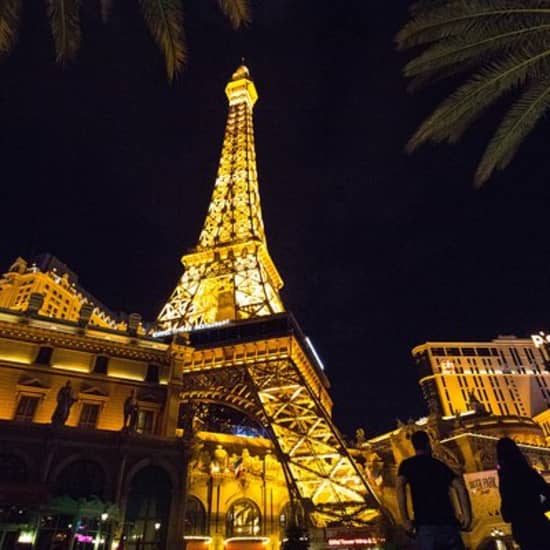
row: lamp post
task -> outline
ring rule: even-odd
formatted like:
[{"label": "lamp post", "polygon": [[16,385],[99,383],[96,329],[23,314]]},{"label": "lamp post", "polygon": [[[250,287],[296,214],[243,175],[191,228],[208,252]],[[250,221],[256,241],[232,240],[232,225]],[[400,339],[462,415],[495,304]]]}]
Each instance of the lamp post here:
[{"label": "lamp post", "polygon": [[95,540],[94,549],[94,550],[98,550],[99,546],[99,544],[102,544],[102,550],[105,550],[105,539],[102,540],[101,536],[103,523],[104,523],[108,520],[109,516],[108,512],[103,512],[100,516],[100,520],[98,529]]},{"label": "lamp post", "polygon": [[160,532],[161,524],[160,522],[156,522],[154,523],[155,535],[155,543],[157,548],[160,549]]}]

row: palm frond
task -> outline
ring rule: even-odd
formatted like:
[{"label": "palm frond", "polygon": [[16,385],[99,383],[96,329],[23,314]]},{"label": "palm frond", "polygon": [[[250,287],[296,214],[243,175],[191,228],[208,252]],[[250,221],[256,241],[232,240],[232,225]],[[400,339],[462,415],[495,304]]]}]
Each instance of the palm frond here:
[{"label": "palm frond", "polygon": [[233,27],[236,29],[250,22],[250,12],[248,0],[218,0],[218,3],[222,11],[230,21]]},{"label": "palm frond", "polygon": [[164,55],[167,74],[170,81],[180,72],[186,60],[187,54],[187,50],[183,26],[183,12],[180,0],[139,0],[145,22],[157,45]]},{"label": "palm frond", "polygon": [[520,91],[520,96],[505,115],[485,151],[475,177],[476,186],[484,183],[496,169],[502,169],[509,163],[527,134],[550,106],[550,0],[420,0],[410,9],[411,19],[395,37],[399,48],[426,46],[423,52],[409,62],[404,69],[405,76],[413,78],[408,87],[414,89],[433,82],[465,73],[475,73],[439,105],[429,117],[423,122],[406,145],[410,152],[426,141],[455,143],[472,124],[491,106],[505,95]]},{"label": "palm frond", "polygon": [[4,55],[10,53],[16,41],[21,9],[21,0],[0,0],[0,55]]},{"label": "palm frond", "polygon": [[537,75],[540,70],[543,74],[548,67],[550,55],[550,47],[535,55],[530,55],[526,52],[508,55],[503,61],[494,62],[490,67],[483,69],[468,82],[462,86],[439,106],[434,112],[420,127],[415,133],[407,145],[407,150],[412,151],[422,143],[430,139],[437,142],[446,141],[454,142],[459,139],[464,131],[483,111],[503,94],[512,90],[526,81],[528,77]]},{"label": "palm frond", "polygon": [[526,41],[538,43],[544,40],[548,40],[550,33],[550,13],[545,22],[528,26],[522,26],[492,35],[486,29],[476,33],[470,32],[465,36],[449,38],[436,43],[406,65],[404,71],[405,76],[412,77],[421,74],[432,73],[454,65],[461,65],[465,62],[473,60],[478,65],[503,49],[510,51],[515,48],[521,47]]},{"label": "palm frond", "polygon": [[80,0],[47,0],[47,10],[55,46],[57,62],[62,64],[74,59],[79,50],[81,38],[80,17]]},{"label": "palm frond", "polygon": [[414,12],[413,18],[400,30],[396,37],[396,41],[399,49],[404,49],[440,40],[447,37],[464,35],[474,25],[484,26],[489,25],[501,24],[505,25],[513,18],[550,17],[550,2],[546,0],[531,0],[528,4],[523,0],[450,0],[444,3],[437,2],[433,8],[428,2],[423,7]]},{"label": "palm frond", "polygon": [[512,106],[504,118],[491,140],[478,166],[475,177],[475,185],[480,186],[486,182],[495,169],[502,170],[509,164],[520,145],[527,135],[534,127],[539,120],[550,108],[550,76],[540,81],[533,83]]}]

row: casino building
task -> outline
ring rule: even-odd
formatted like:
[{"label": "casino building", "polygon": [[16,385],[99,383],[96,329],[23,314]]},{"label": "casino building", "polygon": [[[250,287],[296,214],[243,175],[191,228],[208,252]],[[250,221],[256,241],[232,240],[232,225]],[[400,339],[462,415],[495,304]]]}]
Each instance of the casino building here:
[{"label": "casino building", "polygon": [[29,260],[18,258],[0,280],[0,549],[33,548],[44,550],[106,549],[277,550],[290,522],[309,526],[312,548],[382,548],[392,521],[358,455],[347,447],[331,419],[330,385],[311,343],[279,296],[282,280],[269,253],[263,225],[256,168],[252,115],[258,93],[246,67],[240,66],[226,86],[229,109],[221,157],[212,197],[196,247],[182,258],[183,275],[154,323],[145,323],[138,314],[115,315],[81,286],[75,273],[56,258],[46,255]]},{"label": "casino building", "polygon": [[514,336],[501,336],[489,342],[429,342],[413,348],[413,357],[420,370],[420,384],[430,411],[444,417],[467,414],[473,410],[481,410],[495,416],[518,416],[532,419],[539,423],[546,438],[550,441],[550,371],[547,367],[547,359],[544,348],[532,339],[521,339]]}]

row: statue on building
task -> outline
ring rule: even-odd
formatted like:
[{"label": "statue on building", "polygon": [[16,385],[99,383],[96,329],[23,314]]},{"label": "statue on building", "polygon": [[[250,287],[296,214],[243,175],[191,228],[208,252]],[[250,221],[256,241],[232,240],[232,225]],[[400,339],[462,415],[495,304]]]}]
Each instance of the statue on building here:
[{"label": "statue on building", "polygon": [[224,472],[228,470],[228,452],[219,443],[214,451],[214,461],[220,472]]},{"label": "statue on building", "polygon": [[67,420],[72,406],[76,401],[72,394],[72,389],[70,380],[57,392],[57,404],[51,419],[51,423],[55,426],[63,426]]},{"label": "statue on building", "polygon": [[124,431],[134,431],[137,423],[138,409],[137,401],[134,388],[132,389],[130,395],[125,399],[124,404],[123,411],[124,415],[123,428]]},{"label": "statue on building", "polygon": [[358,428],[355,433],[355,437],[356,445],[357,447],[361,447],[366,441],[366,439],[365,430],[362,428]]}]

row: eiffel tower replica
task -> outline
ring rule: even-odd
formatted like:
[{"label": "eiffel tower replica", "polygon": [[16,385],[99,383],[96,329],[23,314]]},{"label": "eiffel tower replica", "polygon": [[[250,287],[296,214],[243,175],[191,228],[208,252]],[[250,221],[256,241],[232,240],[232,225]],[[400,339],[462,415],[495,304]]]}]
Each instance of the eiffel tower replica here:
[{"label": "eiffel tower replica", "polygon": [[268,251],[262,216],[256,165],[253,128],[253,108],[258,96],[247,67],[240,65],[225,88],[229,103],[229,110],[219,168],[206,218],[196,248],[182,258],[184,274],[157,319],[157,335],[175,335],[172,353],[177,369],[181,369],[180,400],[185,403],[207,402],[232,407],[258,422],[270,435],[283,468],[292,502],[299,502],[314,526],[371,526],[376,530],[382,516],[380,503],[348,451],[346,445],[331,419],[332,402],[328,392],[329,384],[314,350],[291,314],[286,311],[279,293],[283,282]]}]

